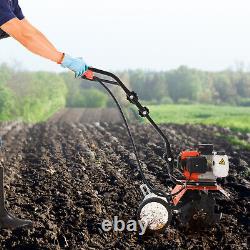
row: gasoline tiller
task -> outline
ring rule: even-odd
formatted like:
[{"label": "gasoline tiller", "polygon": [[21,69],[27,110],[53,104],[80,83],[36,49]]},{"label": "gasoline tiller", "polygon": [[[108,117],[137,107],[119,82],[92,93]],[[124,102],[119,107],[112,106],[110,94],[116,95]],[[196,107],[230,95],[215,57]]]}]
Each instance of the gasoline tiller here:
[{"label": "gasoline tiller", "polygon": [[[171,221],[173,212],[178,214],[181,221],[184,225],[189,225],[201,221],[203,225],[210,225],[217,222],[221,218],[221,214],[219,208],[213,196],[213,192],[223,193],[228,199],[229,195],[217,182],[217,178],[222,178],[228,176],[229,168],[229,160],[227,155],[223,152],[215,152],[212,144],[199,144],[196,149],[191,151],[187,150],[180,153],[175,160],[171,150],[171,146],[167,137],[151,117],[148,108],[143,106],[139,101],[138,96],[134,91],[130,91],[117,76],[112,73],[102,70],[96,68],[90,67],[86,73],[82,77],[83,79],[100,83],[113,99],[119,110],[129,136],[133,149],[136,158],[138,170],[141,176],[143,183],[140,188],[144,197],[138,209],[138,218],[146,225],[149,231],[161,231],[165,229]],[[140,116],[146,118],[164,141],[164,153],[163,157],[165,161],[165,167],[169,178],[175,186],[170,193],[166,193],[153,187],[151,183],[146,178],[142,169],[135,143],[126,119],[119,103],[113,93],[105,84],[110,84],[120,86],[126,94],[128,101],[133,104],[138,108]],[[175,170],[181,171],[182,178],[177,178],[174,174]]]}]

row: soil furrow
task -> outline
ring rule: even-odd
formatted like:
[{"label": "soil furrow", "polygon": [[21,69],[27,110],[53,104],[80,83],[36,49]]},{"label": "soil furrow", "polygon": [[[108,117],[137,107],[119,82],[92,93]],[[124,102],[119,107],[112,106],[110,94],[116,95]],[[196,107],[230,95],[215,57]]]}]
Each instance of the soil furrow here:
[{"label": "soil furrow", "polygon": [[[1,153],[6,171],[6,190],[9,209],[20,217],[25,217],[34,221],[34,227],[30,229],[20,229],[12,232],[7,230],[0,230],[0,249],[226,249],[247,249],[246,241],[250,224],[249,217],[249,185],[250,179],[249,174],[250,152],[231,145],[225,138],[232,133],[226,129],[218,128],[213,126],[187,125],[161,125],[162,130],[169,136],[175,156],[183,149],[190,148],[199,143],[214,143],[216,150],[225,150],[230,157],[230,175],[220,182],[231,195],[230,201],[219,195],[216,200],[222,208],[224,214],[220,223],[202,231],[196,232],[187,231],[180,226],[178,219],[174,217],[171,225],[164,234],[150,236],[138,237],[137,233],[112,231],[104,232],[101,227],[103,219],[112,219],[116,216],[125,221],[136,218],[136,212],[142,197],[139,188],[141,180],[137,172],[134,156],[127,133],[122,125],[109,123],[97,123],[65,122],[59,117],[60,122],[53,122],[43,123],[32,126],[21,124],[1,124],[2,134],[5,144],[5,150]],[[139,153],[147,178],[162,189],[167,190],[169,184],[163,164],[163,143],[150,126],[142,125],[131,125],[131,130],[136,137],[136,141]],[[77,115],[79,121],[83,118]]]}]

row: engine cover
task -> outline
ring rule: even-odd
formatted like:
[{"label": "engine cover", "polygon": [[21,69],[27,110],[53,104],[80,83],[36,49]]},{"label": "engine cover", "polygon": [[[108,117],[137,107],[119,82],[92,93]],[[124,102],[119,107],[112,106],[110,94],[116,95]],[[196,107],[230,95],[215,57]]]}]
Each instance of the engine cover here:
[{"label": "engine cover", "polygon": [[206,157],[202,156],[198,156],[196,157],[191,157],[187,158],[186,163],[186,167],[185,167],[188,172],[193,173],[204,173],[208,171],[208,166]]},{"label": "engine cover", "polygon": [[214,182],[218,177],[222,178],[227,176],[229,171],[229,162],[228,157],[224,154],[215,152],[213,149],[213,145],[209,144],[203,144],[199,146],[197,151],[183,151],[180,158],[183,174],[187,180],[194,181]]}]

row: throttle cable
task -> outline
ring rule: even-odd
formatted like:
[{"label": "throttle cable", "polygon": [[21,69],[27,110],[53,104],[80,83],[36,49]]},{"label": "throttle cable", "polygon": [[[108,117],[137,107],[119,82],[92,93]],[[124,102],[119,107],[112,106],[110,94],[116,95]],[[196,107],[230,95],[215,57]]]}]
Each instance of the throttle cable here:
[{"label": "throttle cable", "polygon": [[[175,193],[167,195],[167,194],[163,192],[152,187],[151,183],[148,181],[142,169],[142,166],[140,161],[139,156],[133,137],[126,118],[119,102],[110,89],[105,85],[101,79],[95,76],[93,79],[95,81],[99,82],[106,91],[107,91],[114,101],[118,109],[123,121],[127,131],[128,135],[130,139],[131,143],[135,156],[137,164],[137,168],[139,172],[144,183],[145,184],[146,184],[151,192],[157,195],[168,199],[169,198],[177,195],[184,190],[186,186],[184,185],[186,184],[182,183],[183,187]],[[174,177],[169,173],[169,169],[167,165],[167,168],[169,176],[171,175],[171,179]]]}]

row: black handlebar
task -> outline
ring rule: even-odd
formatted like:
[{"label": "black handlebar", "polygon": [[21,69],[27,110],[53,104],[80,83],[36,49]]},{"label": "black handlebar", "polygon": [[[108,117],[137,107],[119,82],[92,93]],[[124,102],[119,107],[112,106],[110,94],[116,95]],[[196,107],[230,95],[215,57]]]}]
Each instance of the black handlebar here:
[{"label": "black handlebar", "polygon": [[[139,101],[138,95],[133,91],[130,91],[124,84],[117,76],[110,72],[95,68],[91,67],[90,66],[88,70],[82,77],[82,78],[88,80],[101,83],[107,91],[107,87],[105,87],[104,83],[106,83],[114,85],[119,86],[123,89],[127,96],[128,101],[133,104],[138,108],[139,114],[142,117],[146,118],[158,133],[163,140],[164,142],[165,149],[164,158],[167,164],[166,165],[168,172],[168,174],[172,182],[183,185],[183,183],[179,181],[173,176],[174,160],[169,141],[165,134],[162,131],[159,127],[154,121],[149,114],[150,112],[148,108],[142,105]],[[112,79],[113,80],[105,79],[103,78],[95,75],[94,73],[108,77]],[[140,164],[138,159],[138,163],[140,166]],[[114,98],[112,95],[111,96]]]}]

